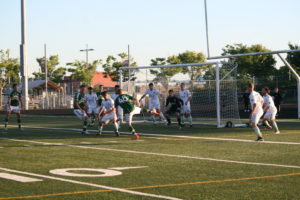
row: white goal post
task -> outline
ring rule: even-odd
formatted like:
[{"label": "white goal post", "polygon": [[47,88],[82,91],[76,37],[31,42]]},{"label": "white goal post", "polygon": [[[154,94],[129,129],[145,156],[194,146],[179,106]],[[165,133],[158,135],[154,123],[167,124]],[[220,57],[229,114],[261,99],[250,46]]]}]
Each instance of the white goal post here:
[{"label": "white goal post", "polygon": [[[228,79],[228,74],[232,73],[238,67],[234,65],[229,68],[227,72],[222,71],[223,73],[223,77],[220,77],[220,71],[223,67],[224,63],[220,62],[207,62],[203,63],[194,63],[182,64],[166,65],[146,66],[130,67],[126,66],[119,69],[119,84],[121,88],[124,88],[124,84],[128,84],[123,82],[123,75],[124,77],[123,70],[141,70],[148,69],[171,68],[180,68],[184,69],[190,67],[197,67],[212,66],[215,70],[215,78],[212,82],[212,86],[208,89],[201,93],[199,88],[198,91],[198,95],[195,99],[201,98],[201,95],[208,95],[207,91],[211,92],[210,97],[214,99],[208,103],[211,107],[210,111],[215,112],[210,119],[211,121],[215,119],[215,123],[211,123],[220,128],[225,126],[227,121],[231,122],[231,118],[227,117],[223,114],[223,110],[225,110],[224,101],[228,102],[226,95],[226,91],[220,91],[220,82],[222,88],[224,88],[223,83],[227,84],[231,90],[232,81]],[[230,112],[233,117],[233,111],[236,119],[240,121],[238,110],[237,92],[235,87],[234,90],[234,95],[229,98],[234,98],[235,105],[230,107],[226,107],[226,112]],[[207,107],[204,102],[201,108],[199,106],[198,110]],[[135,87],[130,85],[127,85],[129,91],[129,87]],[[175,87],[179,87],[178,82]],[[181,81],[182,80],[177,80],[177,82]],[[223,79],[227,78],[227,81]],[[228,85],[227,82],[231,82]],[[230,108],[234,106],[234,108]],[[148,84],[143,84],[146,85]],[[192,112],[193,114],[193,109]]]},{"label": "white goal post", "polygon": [[249,56],[268,55],[277,54],[280,59],[289,69],[295,76],[297,81],[297,97],[298,113],[298,117],[300,120],[300,75],[295,71],[291,65],[281,54],[282,53],[291,53],[300,52],[300,49],[295,49],[291,50],[282,50],[274,51],[258,52],[254,52],[242,54],[237,54],[221,56],[208,57],[207,60],[211,60],[222,59],[238,57]]}]

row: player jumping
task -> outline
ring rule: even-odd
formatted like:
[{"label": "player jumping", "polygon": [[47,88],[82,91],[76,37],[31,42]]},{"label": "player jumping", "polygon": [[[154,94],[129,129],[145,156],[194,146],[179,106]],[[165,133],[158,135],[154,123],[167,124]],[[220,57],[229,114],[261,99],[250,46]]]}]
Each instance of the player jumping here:
[{"label": "player jumping", "polygon": [[156,123],[155,116],[159,116],[161,119],[165,121],[165,118],[163,114],[160,110],[160,104],[159,97],[162,98],[162,96],[161,92],[157,89],[154,88],[154,84],[152,83],[149,84],[149,90],[148,88],[142,97],[141,97],[139,101],[141,102],[142,99],[147,95],[149,95],[150,100],[149,105],[149,109],[151,112],[151,116],[154,126]]},{"label": "player jumping", "polygon": [[266,125],[268,129],[272,129],[272,127],[268,122],[268,120],[270,120],[272,124],[275,129],[275,134],[280,134],[280,132],[279,130],[276,122],[275,119],[277,113],[277,109],[272,98],[269,94],[270,92],[269,88],[266,87],[262,89],[263,96],[264,102],[264,110],[263,110],[265,114],[263,118],[263,121],[265,125]]},{"label": "player jumping", "polygon": [[[170,116],[172,115],[176,115],[178,123],[178,126],[180,130],[182,127],[180,115],[181,108],[183,105],[183,101],[175,95],[173,90],[169,90],[169,95],[166,100],[166,108],[168,108],[165,113],[165,115],[167,119],[168,125],[171,125],[171,121]],[[169,105],[170,103],[170,107]]]},{"label": "player jumping", "polygon": [[123,110],[125,115],[125,119],[128,125],[130,131],[134,137],[134,139],[138,139],[139,137],[132,125],[132,118],[134,114],[138,114],[134,111],[139,110],[140,112],[140,109],[135,108],[133,101],[135,101],[138,107],[140,107],[140,103],[139,103],[138,99],[126,94],[123,94],[123,90],[121,89],[120,88],[118,92],[119,94],[115,101],[115,106],[117,109],[118,110],[120,106]]},{"label": "player jumping", "polygon": [[5,119],[5,124],[4,129],[5,133],[7,131],[7,127],[9,118],[10,117],[12,112],[15,113],[16,113],[17,117],[18,127],[21,132],[23,130],[21,126],[21,119],[20,106],[23,111],[23,104],[21,94],[22,93],[18,92],[18,85],[16,84],[13,85],[13,90],[10,94],[9,99],[8,97],[7,111],[7,115]]},{"label": "player jumping", "polygon": [[249,124],[251,124],[254,130],[258,137],[256,141],[263,141],[263,140],[259,127],[257,126],[259,121],[263,114],[263,110],[262,106],[264,102],[264,101],[262,97],[258,92],[254,91],[254,85],[253,83],[249,83],[247,88],[249,93],[250,93],[250,97],[249,95],[252,111],[249,118]]},{"label": "player jumping", "polygon": [[98,98],[96,94],[94,92],[92,87],[89,87],[88,90],[88,94],[85,95],[85,99],[86,99],[88,107],[87,114],[91,121],[90,122],[89,126],[92,127],[94,124],[96,116],[99,112],[99,109],[97,105]]},{"label": "player jumping", "polygon": [[103,116],[99,123],[99,129],[97,135],[101,136],[102,134],[103,126],[111,121],[113,122],[114,129],[116,136],[119,136],[118,125],[117,121],[116,110],[114,104],[114,100],[110,98],[108,93],[109,92],[105,91],[103,93],[104,100],[102,102],[100,111],[97,117],[98,120],[99,118],[99,117],[103,112]]},{"label": "player jumping", "polygon": [[189,119],[190,127],[194,126],[192,124],[192,118],[191,113],[190,102],[192,98],[191,94],[189,90],[185,89],[185,83],[181,83],[180,88],[181,90],[179,92],[180,99],[183,101],[183,105],[181,109],[181,121],[183,125],[184,123],[185,116],[186,117]]},{"label": "player jumping", "polygon": [[88,109],[88,105],[86,103],[85,95],[86,91],[86,87],[85,85],[81,85],[80,88],[80,92],[75,93],[74,102],[74,114],[81,120],[83,120],[83,127],[82,134],[88,135],[87,126],[88,116],[86,113],[86,109]]}]

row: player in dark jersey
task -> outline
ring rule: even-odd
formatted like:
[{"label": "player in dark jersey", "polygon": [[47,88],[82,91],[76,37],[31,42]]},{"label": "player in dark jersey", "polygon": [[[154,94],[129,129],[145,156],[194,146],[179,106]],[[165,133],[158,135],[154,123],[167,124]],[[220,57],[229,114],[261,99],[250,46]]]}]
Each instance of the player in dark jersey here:
[{"label": "player in dark jersey", "polygon": [[5,122],[4,131],[7,131],[7,127],[9,118],[12,112],[16,113],[17,117],[18,126],[20,131],[22,131],[23,130],[21,126],[21,116],[20,109],[23,109],[23,104],[21,94],[22,93],[18,92],[18,85],[16,84],[13,85],[13,90],[10,94],[9,99],[8,97],[7,110],[7,115],[5,119]]},{"label": "player in dark jersey", "polygon": [[87,126],[88,116],[86,113],[87,108],[88,110],[88,106],[86,102],[85,95],[86,91],[86,87],[85,85],[81,85],[80,88],[80,92],[75,93],[74,100],[74,114],[81,120],[83,120],[83,127],[82,134],[88,135]]},{"label": "player in dark jersey", "polygon": [[[104,96],[103,95],[105,91],[103,87],[103,85],[99,85],[99,90],[100,91],[96,92],[98,105],[97,109],[98,111],[97,115],[98,114],[101,108],[102,101],[104,100]],[[101,116],[99,116],[99,120],[101,121]]]},{"label": "player in dark jersey", "polygon": [[171,121],[170,116],[175,115],[177,118],[179,129],[183,128],[182,127],[180,115],[181,108],[183,105],[183,101],[175,95],[173,90],[169,90],[169,96],[167,97],[166,104],[166,110],[165,115],[169,126],[170,124],[171,126]]}]

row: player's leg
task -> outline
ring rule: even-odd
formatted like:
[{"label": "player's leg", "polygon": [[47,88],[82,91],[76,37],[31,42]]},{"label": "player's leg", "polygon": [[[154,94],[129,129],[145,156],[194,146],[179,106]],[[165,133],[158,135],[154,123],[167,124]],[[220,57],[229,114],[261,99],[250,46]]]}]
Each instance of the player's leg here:
[{"label": "player's leg", "polygon": [[167,125],[170,126],[171,124],[170,111],[171,110],[167,110],[165,113],[165,116],[167,121]]},{"label": "player's leg", "polygon": [[101,136],[102,135],[103,127],[105,123],[103,120],[103,117],[99,122],[98,133],[95,135]]},{"label": "player's leg", "polygon": [[4,131],[7,131],[7,127],[9,119],[9,118],[11,115],[11,110],[9,109],[9,105],[7,105],[7,114],[5,120],[4,127]]},{"label": "player's leg", "polygon": [[90,107],[89,107],[86,113],[89,119],[88,123],[89,121],[89,127],[92,127],[92,123],[91,119],[92,121],[93,109]]},{"label": "player's leg", "polygon": [[132,120],[134,113],[135,112],[130,112],[132,113],[125,114],[125,119],[128,125],[129,130],[132,134],[134,140],[135,138],[135,140],[139,138],[139,136],[136,132],[133,126],[132,125]]},{"label": "player's leg", "polygon": [[192,119],[190,106],[186,105],[184,107],[184,112],[186,113],[186,117],[187,117],[191,128],[193,125]]},{"label": "player's leg", "polygon": [[182,127],[181,119],[180,112],[175,112],[175,114],[177,118],[178,124],[178,128],[181,129]]},{"label": "player's leg", "polygon": [[271,113],[269,109],[265,114],[263,118],[263,124],[266,125],[267,130],[268,129],[272,129],[272,125],[271,127],[268,121],[268,119],[269,121],[271,117]]},{"label": "player's leg", "polygon": [[17,121],[19,130],[22,131],[23,129],[22,130],[21,120],[21,116],[20,109],[17,113],[16,111]]},{"label": "player's leg", "polygon": [[121,128],[121,124],[123,121],[123,110],[119,105],[118,107],[118,113],[117,114],[118,118],[118,122],[117,120],[118,124],[118,128],[120,129]]},{"label": "player's leg", "polygon": [[152,102],[149,103],[149,108],[151,115],[151,120],[153,121],[153,125],[157,124],[156,123],[155,114],[156,116],[156,111]]},{"label": "player's leg", "polygon": [[275,134],[280,134],[280,132],[278,128],[278,126],[276,122],[276,118],[275,120],[277,113],[277,111],[273,111],[271,116],[271,120],[270,120],[272,124],[274,129],[275,129],[275,133],[274,131]]},{"label": "player's leg", "polygon": [[185,124],[185,110],[183,105],[181,108],[180,114],[182,126],[183,125]]},{"label": "player's leg", "polygon": [[161,118],[161,120],[165,121],[166,120],[164,116],[163,112],[161,112],[160,107],[160,102],[156,102],[155,104],[155,108],[157,112],[158,113],[160,118]]},{"label": "player's leg", "polygon": [[114,129],[114,131],[117,137],[121,134],[119,134],[118,126],[119,128],[119,124],[117,122],[117,115],[113,113],[110,115],[112,115],[111,119],[113,123]]},{"label": "player's leg", "polygon": [[83,113],[83,120],[84,118],[83,125],[83,129],[82,133],[86,135],[88,134],[87,127],[88,122],[89,118],[87,114],[85,113]]},{"label": "player's leg", "polygon": [[252,122],[251,124],[253,129],[255,132],[257,136],[257,140],[255,141],[263,141],[263,139],[262,135],[258,126],[257,126],[260,119],[263,114],[264,113],[254,113],[251,120]]}]

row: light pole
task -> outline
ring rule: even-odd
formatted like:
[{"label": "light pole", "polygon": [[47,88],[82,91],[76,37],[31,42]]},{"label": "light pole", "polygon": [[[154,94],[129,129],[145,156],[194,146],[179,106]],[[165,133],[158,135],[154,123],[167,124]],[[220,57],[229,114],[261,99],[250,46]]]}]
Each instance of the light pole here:
[{"label": "light pole", "polygon": [[21,36],[20,55],[21,72],[22,80],[22,94],[24,98],[24,106],[25,110],[28,110],[28,70],[27,61],[26,42],[26,11],[25,7],[26,3],[26,0],[21,0]]},{"label": "light pole", "polygon": [[88,44],[86,44],[86,49],[82,49],[79,51],[84,52],[86,52],[86,63],[88,67],[88,52],[90,51],[94,51],[94,49],[88,49]]}]

